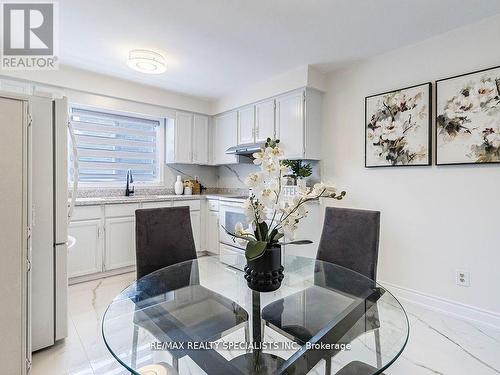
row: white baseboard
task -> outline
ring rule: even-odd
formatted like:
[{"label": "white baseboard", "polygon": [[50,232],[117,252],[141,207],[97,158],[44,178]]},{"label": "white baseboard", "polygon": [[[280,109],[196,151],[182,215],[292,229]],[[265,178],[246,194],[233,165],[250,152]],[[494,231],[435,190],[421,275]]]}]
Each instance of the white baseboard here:
[{"label": "white baseboard", "polygon": [[72,285],[76,284],[95,280],[118,275],[126,273],[133,272],[136,270],[136,266],[128,266],[130,267],[125,267],[113,270],[86,275],[69,278],[68,285]]},{"label": "white baseboard", "polygon": [[497,329],[500,329],[500,314],[450,300],[407,288],[402,287],[385,281],[380,281],[379,283],[392,293],[397,299],[420,305],[428,309],[453,316],[457,318],[490,326]]}]

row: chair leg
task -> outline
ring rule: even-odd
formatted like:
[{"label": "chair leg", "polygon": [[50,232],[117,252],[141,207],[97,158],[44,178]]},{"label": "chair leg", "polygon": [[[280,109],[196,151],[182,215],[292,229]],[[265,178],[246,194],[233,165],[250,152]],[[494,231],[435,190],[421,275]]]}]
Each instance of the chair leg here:
[{"label": "chair leg", "polygon": [[326,359],[325,357],[325,375],[331,375],[331,357],[327,357]]},{"label": "chair leg", "polygon": [[380,340],[380,334],[379,329],[375,329],[374,333],[375,339],[375,343],[377,362],[377,368],[380,368],[382,365],[382,358]]},{"label": "chair leg", "polygon": [[179,359],[177,357],[173,355],[172,358],[172,365],[175,369],[178,373],[179,371]]},{"label": "chair leg", "polygon": [[[244,327],[244,338],[245,342],[248,346],[246,347],[249,348],[249,344],[251,340],[250,333],[250,331],[249,322],[247,321]],[[249,350],[250,349],[247,349],[247,353]]]},{"label": "chair leg", "polygon": [[139,329],[136,324],[135,326],[134,324],[133,337],[133,341],[131,357],[131,364],[132,368],[136,368],[137,358],[137,351],[138,337]]}]

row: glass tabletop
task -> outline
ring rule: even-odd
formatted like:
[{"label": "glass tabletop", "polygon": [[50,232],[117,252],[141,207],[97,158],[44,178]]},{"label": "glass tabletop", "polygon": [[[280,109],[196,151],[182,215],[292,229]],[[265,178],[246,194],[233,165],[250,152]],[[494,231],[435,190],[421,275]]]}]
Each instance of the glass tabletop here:
[{"label": "glass tabletop", "polygon": [[208,256],[163,268],[136,281],[118,295],[109,306],[103,318],[102,331],[105,343],[112,355],[132,374],[176,374],[291,374],[324,373],[325,366],[333,375],[345,366],[363,366],[363,374],[379,374],[393,363],[405,347],[409,332],[408,320],[405,311],[395,297],[375,282],[351,270],[326,262],[295,256],[283,256],[284,278],[281,286],[277,291],[266,293],[255,292],[248,287],[243,272],[225,265],[215,256]]}]

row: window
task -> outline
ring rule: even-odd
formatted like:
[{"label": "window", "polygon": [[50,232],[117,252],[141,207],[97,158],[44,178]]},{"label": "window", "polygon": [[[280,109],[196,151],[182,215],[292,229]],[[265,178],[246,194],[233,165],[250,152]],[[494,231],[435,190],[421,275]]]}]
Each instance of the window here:
[{"label": "window", "polygon": [[[155,183],[160,182],[160,164],[159,135],[160,121],[150,119],[84,109],[72,107],[70,119],[74,133],[78,160],[78,176],[79,182],[101,184],[126,181],[127,169],[132,170],[134,182]],[[73,150],[70,144],[69,151],[70,158],[69,169],[69,179],[73,181]]]}]

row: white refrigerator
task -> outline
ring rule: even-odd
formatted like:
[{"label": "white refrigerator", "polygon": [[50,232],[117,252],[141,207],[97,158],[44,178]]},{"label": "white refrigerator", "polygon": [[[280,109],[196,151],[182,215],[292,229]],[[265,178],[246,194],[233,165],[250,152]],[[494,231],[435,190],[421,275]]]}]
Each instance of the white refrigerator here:
[{"label": "white refrigerator", "polygon": [[0,267],[0,299],[2,303],[2,311],[0,315],[0,363],[2,368],[1,373],[12,375],[25,375],[29,370],[31,358],[29,321],[30,317],[30,228],[31,212],[30,189],[30,162],[31,158],[30,145],[31,141],[30,132],[29,98],[0,92],[0,126],[2,133],[0,140],[0,249],[1,256]]},{"label": "white refrigerator", "polygon": [[32,352],[52,345],[57,341],[67,336],[67,290],[68,286],[67,275],[68,207],[68,160],[67,146],[68,120],[67,100],[34,95],[30,99],[32,122],[32,200],[32,293],[31,310]]}]

